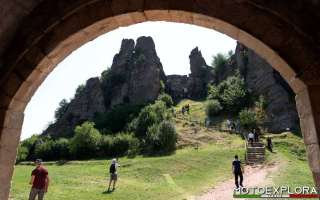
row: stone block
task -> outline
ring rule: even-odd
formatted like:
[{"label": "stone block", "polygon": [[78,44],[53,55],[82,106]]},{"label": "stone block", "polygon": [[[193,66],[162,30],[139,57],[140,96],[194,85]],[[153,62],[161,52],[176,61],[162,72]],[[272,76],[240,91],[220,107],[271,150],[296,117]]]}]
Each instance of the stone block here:
[{"label": "stone block", "polygon": [[1,127],[8,129],[15,129],[20,130],[22,126],[24,118],[24,113],[22,112],[10,110],[6,110],[3,126]]},{"label": "stone block", "polygon": [[22,129],[8,129],[4,128],[0,130],[1,131],[0,140],[0,172],[1,170],[0,177],[0,181],[1,185],[0,190],[0,199],[8,199],[11,183],[11,179],[13,174],[15,161],[16,159],[18,145],[20,140],[21,130]]},{"label": "stone block", "polygon": [[300,118],[300,123],[301,129],[303,134],[304,142],[306,145],[311,144],[317,144],[319,140],[318,141],[317,133],[315,125],[315,121],[312,114],[311,113],[308,115],[306,115],[302,118]]},{"label": "stone block", "polygon": [[169,12],[169,10],[148,10],[144,11],[146,18],[149,21],[171,21],[171,16]]},{"label": "stone block", "polygon": [[300,119],[302,119],[306,117],[304,116],[312,115],[312,109],[310,100],[309,93],[307,88],[305,88],[305,89],[296,94],[296,105],[297,109]]},{"label": "stone block", "polygon": [[316,173],[320,173],[320,153],[319,144],[311,144],[306,146],[307,150],[307,152],[309,164],[310,167],[312,172]]},{"label": "stone block", "polygon": [[193,14],[191,12],[181,11],[173,10],[169,10],[169,12],[171,16],[172,21],[174,22],[190,24],[193,24]]}]

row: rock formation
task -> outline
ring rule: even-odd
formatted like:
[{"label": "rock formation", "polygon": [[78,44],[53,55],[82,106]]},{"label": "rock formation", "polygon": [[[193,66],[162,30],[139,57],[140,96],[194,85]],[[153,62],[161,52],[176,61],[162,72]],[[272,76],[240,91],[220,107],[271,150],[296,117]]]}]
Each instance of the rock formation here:
[{"label": "rock formation", "polygon": [[123,39],[119,53],[114,56],[113,63],[110,69],[105,71],[102,75],[101,80],[98,78],[93,78],[88,80],[85,87],[82,92],[78,95],[70,102],[66,111],[63,116],[45,130],[44,134],[61,137],[64,136],[72,136],[75,126],[80,124],[87,120],[93,120],[96,113],[102,113],[107,111],[112,107],[121,104],[145,104],[154,100],[158,97],[160,90],[160,82],[161,80],[165,82],[165,75],[159,57],[158,57],[155,49],[155,45],[151,37],[139,37],[136,44],[133,39]]},{"label": "rock formation", "polygon": [[266,112],[267,114],[267,122],[266,124],[270,132],[281,132],[287,129],[299,129],[299,120],[295,104],[294,93],[284,79],[280,75],[277,71],[272,68],[264,59],[259,56],[252,50],[247,48],[241,44],[238,43],[236,50],[235,55],[236,62],[241,74],[244,78],[247,86],[250,91],[255,95],[262,95],[266,98],[267,104]]},{"label": "rock formation", "polygon": [[106,110],[103,95],[99,78],[95,77],[97,78],[92,78],[87,81],[83,90],[69,103],[67,108],[65,112],[62,117],[52,124],[45,130],[43,134],[48,135],[55,137],[68,137],[73,135],[73,130],[76,125],[78,125],[87,120],[93,120],[95,113],[100,112],[105,112]]},{"label": "rock formation", "polygon": [[271,132],[281,132],[287,128],[294,129],[298,129],[298,117],[295,106],[294,95],[287,83],[282,78],[273,68],[260,57],[251,50],[240,44],[238,44],[234,55],[231,56],[221,72],[214,74],[213,68],[207,65],[201,53],[198,48],[192,50],[189,57],[191,74],[187,75],[173,75],[165,76],[160,60],[156,52],[154,43],[151,37],[139,37],[135,45],[135,41],[131,39],[123,39],[119,53],[114,56],[113,62],[111,68],[102,73],[101,78],[92,78],[88,80],[84,88],[69,104],[63,115],[54,123],[49,126],[43,133],[55,137],[72,137],[75,126],[80,124],[87,120],[93,120],[96,114],[106,112],[114,106],[121,104],[145,104],[153,101],[158,97],[161,87],[161,80],[165,84],[167,93],[171,95],[176,102],[184,98],[196,99],[197,100],[206,98],[207,85],[210,83],[218,83],[239,71],[251,93],[258,96],[262,95],[266,98],[268,105],[266,110],[267,116],[267,126]]},{"label": "rock formation", "polygon": [[106,99],[107,99],[106,106],[112,106],[124,103],[141,104],[155,100],[159,94],[160,88],[160,80],[165,81],[165,75],[159,57],[158,57],[155,49],[155,45],[151,37],[139,37],[135,46],[134,40],[123,40],[120,51],[119,53],[115,55],[110,71],[112,78],[104,83],[104,91]]},{"label": "rock formation", "polygon": [[190,72],[189,76],[183,75],[171,75],[167,76],[166,88],[168,93],[170,94],[175,101],[179,101],[183,98],[198,99],[202,99],[206,97],[207,89],[207,84],[214,82],[214,76],[212,67],[208,66],[205,61],[201,53],[198,48],[194,48],[191,52],[189,56],[190,62]]}]

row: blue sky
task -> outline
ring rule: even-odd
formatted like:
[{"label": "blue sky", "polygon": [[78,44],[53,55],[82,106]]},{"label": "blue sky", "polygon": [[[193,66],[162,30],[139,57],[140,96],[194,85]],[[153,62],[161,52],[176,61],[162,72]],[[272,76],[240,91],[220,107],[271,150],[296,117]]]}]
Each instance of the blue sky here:
[{"label": "blue sky", "polygon": [[113,57],[119,50],[122,39],[127,38],[131,38],[136,40],[139,36],[151,36],[155,43],[157,53],[161,61],[166,74],[186,74],[190,73],[189,64],[189,55],[192,49],[198,46],[207,63],[210,64],[213,56],[219,52],[226,53],[230,50],[234,50],[236,46],[236,41],[225,35],[213,30],[192,25],[164,22],[147,22],[126,27],[120,28],[102,35],[94,40],[85,44],[63,60],[46,79],[38,89],[25,110],[25,117],[22,130],[22,140],[34,134],[39,134],[50,122],[54,120],[54,112],[60,101],[64,98],[68,99],[72,98],[78,85],[85,83],[87,79],[100,75],[102,71],[111,66]]}]

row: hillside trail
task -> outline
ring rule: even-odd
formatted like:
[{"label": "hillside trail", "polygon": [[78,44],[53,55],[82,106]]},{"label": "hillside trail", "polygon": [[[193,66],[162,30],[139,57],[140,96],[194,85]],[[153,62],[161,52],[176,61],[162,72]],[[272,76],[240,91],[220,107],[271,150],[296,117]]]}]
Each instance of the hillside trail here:
[{"label": "hillside trail", "polygon": [[[279,169],[280,163],[278,162],[274,162],[274,163],[263,166],[260,165],[256,166],[246,166],[245,168],[244,181],[243,183],[245,187],[264,186],[272,184],[272,180],[271,179],[273,174]],[[193,197],[189,199],[192,200],[233,200],[233,191],[235,187],[234,179],[230,179],[226,181],[219,184],[213,188],[209,189],[208,191],[201,195],[197,197]]]}]

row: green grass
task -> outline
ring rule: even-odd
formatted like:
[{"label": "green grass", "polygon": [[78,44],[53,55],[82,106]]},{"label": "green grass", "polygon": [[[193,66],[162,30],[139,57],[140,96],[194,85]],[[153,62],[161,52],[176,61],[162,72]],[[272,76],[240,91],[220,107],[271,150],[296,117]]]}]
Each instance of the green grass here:
[{"label": "green grass", "polygon": [[[57,200],[64,199],[73,200],[88,199],[92,200],[109,199],[125,200],[150,199],[156,200],[183,199],[199,193],[205,189],[221,181],[231,178],[230,168],[230,162],[235,154],[244,155],[240,139],[236,138],[233,142],[227,144],[204,146],[197,150],[190,148],[179,150],[174,155],[162,157],[138,157],[134,159],[120,158],[121,167],[119,170],[119,186],[115,192],[108,194],[102,193],[106,190],[108,166],[110,162],[106,160],[78,161],[71,162],[61,166],[54,164],[47,166],[52,181],[46,199],[49,200]],[[30,188],[28,183],[33,166],[22,165],[18,165],[15,169],[11,194],[12,198],[18,200],[26,199]]]},{"label": "green grass", "polygon": [[274,147],[276,153],[269,153],[268,158],[282,163],[282,165],[278,172],[274,176],[273,181],[275,185],[287,185],[292,187],[299,186],[314,186],[314,184],[311,172],[307,162],[305,146],[303,142],[302,138],[301,138],[290,133],[284,133],[280,135],[274,135],[273,139]]}]

